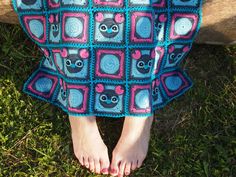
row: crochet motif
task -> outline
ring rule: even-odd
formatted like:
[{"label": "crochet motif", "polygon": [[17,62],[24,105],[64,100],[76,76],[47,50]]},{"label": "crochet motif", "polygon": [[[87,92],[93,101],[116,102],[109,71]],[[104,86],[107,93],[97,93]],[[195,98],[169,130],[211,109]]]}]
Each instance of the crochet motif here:
[{"label": "crochet motif", "polygon": [[14,9],[17,13],[22,27],[27,34],[41,49],[43,57],[37,70],[33,72],[24,84],[23,91],[28,94],[37,98],[51,103],[59,107],[70,115],[79,116],[86,116],[91,115],[109,117],[138,116],[151,116],[155,110],[165,106],[170,101],[186,92],[193,84],[187,73],[180,68],[180,63],[190,51],[194,39],[200,27],[201,19],[201,0],[13,0]]}]

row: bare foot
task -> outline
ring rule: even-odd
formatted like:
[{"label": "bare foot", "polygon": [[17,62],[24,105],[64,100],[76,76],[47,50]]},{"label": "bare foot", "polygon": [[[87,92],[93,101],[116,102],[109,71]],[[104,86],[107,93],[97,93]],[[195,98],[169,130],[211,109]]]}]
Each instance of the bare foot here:
[{"label": "bare foot", "polygon": [[81,164],[82,165],[89,169],[93,172],[100,174],[100,173],[107,174],[109,173],[109,167],[110,163],[108,155],[108,150],[106,146],[103,141],[98,129],[95,116],[81,117],[77,117],[69,116],[73,146],[74,151],[75,155],[78,159]]},{"label": "bare foot", "polygon": [[117,144],[112,153],[112,160],[110,173],[112,176],[116,176],[123,177],[124,174],[129,175],[131,171],[141,166],[147,154],[150,136],[150,131],[153,119],[153,114],[152,116],[146,117],[126,117],[124,123],[122,133],[120,138]]}]

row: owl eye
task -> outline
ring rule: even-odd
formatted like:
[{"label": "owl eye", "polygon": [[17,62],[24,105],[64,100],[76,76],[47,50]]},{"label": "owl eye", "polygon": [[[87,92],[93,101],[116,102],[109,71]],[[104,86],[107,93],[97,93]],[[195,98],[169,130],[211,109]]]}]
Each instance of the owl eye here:
[{"label": "owl eye", "polygon": [[118,101],[118,100],[117,96],[112,96],[111,100],[112,102],[113,103],[117,103]]},{"label": "owl eye", "polygon": [[65,96],[66,94],[66,90],[65,92],[63,88],[60,89],[61,94]]},{"label": "owl eye", "polygon": [[162,28],[162,24],[158,24],[158,27],[156,27],[160,30]]},{"label": "owl eye", "polygon": [[148,66],[151,67],[153,62],[152,61],[151,59],[148,63]]},{"label": "owl eye", "polygon": [[79,60],[78,59],[75,63],[76,66],[80,68],[84,67],[83,66],[83,61]]},{"label": "owl eye", "polygon": [[107,31],[107,26],[104,24],[103,23],[100,27],[100,31],[105,32]]},{"label": "owl eye", "polygon": [[66,60],[66,65],[69,66],[71,65],[71,60],[67,59]]},{"label": "owl eye", "polygon": [[181,58],[182,56],[182,54],[178,54],[177,57],[177,58]]},{"label": "owl eye", "polygon": [[170,58],[173,59],[175,58],[175,54],[173,52],[171,55],[170,53]]},{"label": "owl eye", "polygon": [[158,91],[158,87],[155,88],[156,94]]},{"label": "owl eye", "polygon": [[113,33],[114,32],[118,32],[118,26],[117,25],[113,25],[112,28]]},{"label": "owl eye", "polygon": [[58,25],[54,25],[54,31],[58,31],[59,28]]},{"label": "owl eye", "polygon": [[155,87],[154,91],[153,89],[153,95],[156,95],[158,92],[158,87]]},{"label": "owl eye", "polygon": [[139,61],[137,65],[139,68],[143,68],[145,64],[143,61]]},{"label": "owl eye", "polygon": [[107,100],[107,96],[103,94],[103,95],[100,96],[100,100],[103,102]]}]

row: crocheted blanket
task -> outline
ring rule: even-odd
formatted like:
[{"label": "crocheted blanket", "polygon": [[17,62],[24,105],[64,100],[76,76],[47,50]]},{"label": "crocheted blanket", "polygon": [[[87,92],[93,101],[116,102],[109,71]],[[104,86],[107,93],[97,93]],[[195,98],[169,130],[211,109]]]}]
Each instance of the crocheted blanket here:
[{"label": "crocheted blanket", "polygon": [[190,51],[194,39],[200,27],[201,19],[201,0],[13,0],[14,9],[17,13],[21,25],[28,37],[39,46],[43,54],[39,67],[24,83],[23,92],[59,107],[69,115],[80,116],[100,116],[116,118],[126,116],[149,116],[175,98],[181,95],[191,88],[193,84],[185,71],[181,69],[180,64]]}]

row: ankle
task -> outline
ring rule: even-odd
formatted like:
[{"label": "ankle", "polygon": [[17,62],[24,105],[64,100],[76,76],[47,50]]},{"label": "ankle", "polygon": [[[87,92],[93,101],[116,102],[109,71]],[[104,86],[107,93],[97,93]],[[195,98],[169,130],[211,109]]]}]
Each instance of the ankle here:
[{"label": "ankle", "polygon": [[96,117],[94,116],[81,117],[69,116],[69,120],[72,131],[74,131],[78,130],[82,128],[84,129],[87,128],[91,128],[91,126],[95,126],[93,127],[97,126],[96,121]]}]

